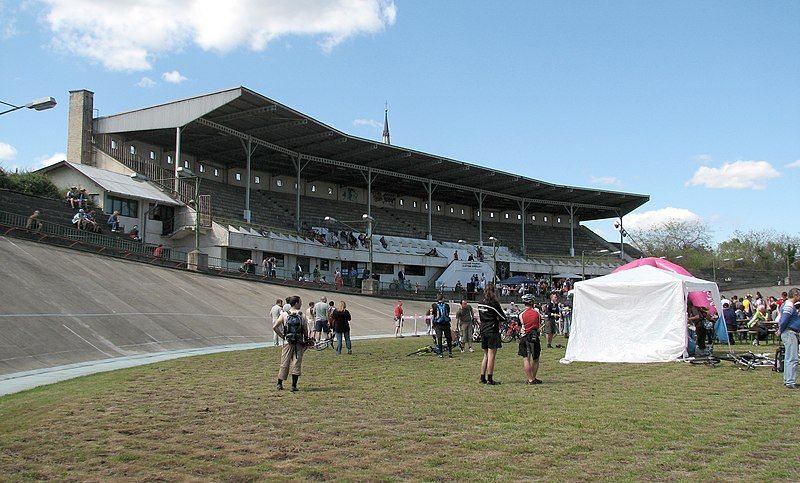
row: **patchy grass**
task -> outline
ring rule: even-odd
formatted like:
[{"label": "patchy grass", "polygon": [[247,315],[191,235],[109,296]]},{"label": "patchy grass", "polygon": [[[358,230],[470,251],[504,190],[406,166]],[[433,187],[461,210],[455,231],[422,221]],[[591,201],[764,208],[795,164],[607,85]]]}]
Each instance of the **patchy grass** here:
[{"label": "patchy grass", "polygon": [[800,480],[797,410],[800,395],[783,388],[779,376],[766,368],[744,373],[729,363],[713,369],[675,363],[646,365],[558,364],[564,349],[544,349],[540,376],[546,384],[527,387],[513,342],[500,350],[496,377],[504,383],[493,388],[478,384],[480,352],[441,360],[430,355],[405,357],[428,338],[355,342],[353,356],[335,356],[333,351],[307,353],[298,394],[274,389],[279,354],[273,349],[218,354],[177,360],[81,378],[0,398],[0,479],[106,480],[110,479],[159,480],[193,479],[246,480],[281,479],[324,480],[464,480],[537,479],[560,480],[615,479],[638,480]]}]

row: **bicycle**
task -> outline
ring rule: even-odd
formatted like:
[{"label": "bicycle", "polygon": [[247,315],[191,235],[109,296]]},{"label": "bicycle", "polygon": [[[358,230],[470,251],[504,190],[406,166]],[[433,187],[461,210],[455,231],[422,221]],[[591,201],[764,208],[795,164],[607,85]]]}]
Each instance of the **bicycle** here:
[{"label": "bicycle", "polygon": [[512,341],[520,338],[521,334],[521,329],[519,320],[517,316],[512,316],[508,322],[505,321],[500,323],[500,335],[502,343],[508,343]]},{"label": "bicycle", "polygon": [[307,346],[317,351],[322,351],[328,348],[333,348],[335,344],[335,340],[332,331],[328,337],[319,341],[315,341],[313,338],[308,340]]}]

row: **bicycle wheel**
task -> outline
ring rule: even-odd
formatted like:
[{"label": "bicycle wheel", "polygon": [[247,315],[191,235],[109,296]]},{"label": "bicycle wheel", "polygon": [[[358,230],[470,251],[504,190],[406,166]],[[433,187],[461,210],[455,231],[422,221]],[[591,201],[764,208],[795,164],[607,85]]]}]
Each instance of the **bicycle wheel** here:
[{"label": "bicycle wheel", "polygon": [[514,337],[514,328],[510,325],[504,325],[506,326],[501,326],[500,331],[501,341],[504,343],[508,343],[512,341]]},{"label": "bicycle wheel", "polygon": [[706,365],[714,367],[721,362],[721,359],[713,356],[707,356],[703,357],[699,357],[689,361],[690,364],[695,365]]},{"label": "bicycle wheel", "polygon": [[315,350],[320,351],[327,349],[330,346],[332,346],[332,341],[328,340],[323,340],[318,342],[313,346]]}]

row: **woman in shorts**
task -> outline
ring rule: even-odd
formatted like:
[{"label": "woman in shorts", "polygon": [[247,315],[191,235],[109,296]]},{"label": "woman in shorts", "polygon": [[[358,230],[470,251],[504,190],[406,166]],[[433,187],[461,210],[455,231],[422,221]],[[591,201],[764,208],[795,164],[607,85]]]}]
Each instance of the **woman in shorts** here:
[{"label": "woman in shorts", "polygon": [[502,347],[499,330],[499,325],[500,321],[505,319],[503,311],[495,292],[495,288],[493,283],[488,283],[484,291],[485,298],[479,306],[481,342],[481,346],[484,351],[484,356],[481,365],[481,376],[480,380],[482,384],[496,385],[501,383],[493,379],[493,373],[497,349]]}]

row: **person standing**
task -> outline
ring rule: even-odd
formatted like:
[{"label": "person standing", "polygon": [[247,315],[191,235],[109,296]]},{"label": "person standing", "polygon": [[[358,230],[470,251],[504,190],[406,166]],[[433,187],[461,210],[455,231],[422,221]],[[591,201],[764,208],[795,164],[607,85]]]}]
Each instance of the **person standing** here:
[{"label": "person standing", "polygon": [[502,347],[499,330],[500,321],[505,319],[503,312],[495,291],[495,287],[493,283],[487,283],[484,292],[484,299],[479,306],[481,345],[484,352],[484,356],[481,365],[481,375],[480,382],[484,384],[495,385],[501,384],[493,379],[493,373],[497,349]]},{"label": "person standing", "polygon": [[780,310],[780,316],[777,333],[780,337],[784,344],[785,349],[784,368],[784,386],[790,389],[800,389],[800,385],[797,384],[798,352],[798,346],[800,342],[800,314],[795,306],[800,300],[800,288],[792,288],[788,293],[788,297],[784,303]]},{"label": "person standing", "polygon": [[326,296],[321,296],[320,301],[315,304],[313,309],[314,313],[314,335],[316,340],[319,341],[323,339],[321,337],[324,332],[326,339],[330,329],[328,323],[328,304]]},{"label": "person standing", "polygon": [[444,358],[444,350],[442,340],[443,334],[447,343],[448,357],[452,359],[452,339],[451,326],[450,309],[449,304],[444,301],[444,296],[440,294],[434,307],[433,320],[436,342],[438,349],[438,358]]},{"label": "person standing", "polygon": [[352,349],[350,335],[350,325],[351,315],[346,308],[346,304],[344,301],[340,301],[339,306],[333,311],[331,316],[333,320],[333,329],[336,335],[336,351],[337,355],[341,355],[342,351],[342,339],[344,339],[347,348],[348,354],[352,355]]},{"label": "person standing", "polygon": [[547,316],[547,322],[544,328],[547,340],[547,347],[552,348],[553,335],[557,329],[557,325],[556,321],[557,317],[560,317],[560,307],[558,301],[558,295],[554,293],[550,295],[550,301],[544,306],[544,311]]},{"label": "person standing", "polygon": [[[271,322],[274,327],[282,312],[283,306],[283,300],[277,299],[275,304],[270,310]],[[277,332],[273,328],[273,335],[274,345],[277,346],[282,345],[282,340],[279,336]]]},{"label": "person standing", "polygon": [[461,342],[460,343],[460,349],[462,354],[467,346],[469,352],[474,352],[472,345],[473,330],[474,322],[474,316],[472,307],[468,304],[467,300],[462,299],[456,314]]},{"label": "person standing", "polygon": [[297,383],[301,374],[301,365],[306,341],[309,337],[305,316],[302,312],[302,306],[301,297],[294,295],[287,300],[290,307],[288,312],[281,314],[277,321],[273,324],[273,329],[285,342],[282,348],[280,366],[277,381],[276,390],[283,390],[283,381],[287,380],[290,371],[292,378],[291,392],[297,392]]},{"label": "person standing", "polygon": [[402,333],[403,317],[404,319],[403,302],[399,299],[394,311],[395,333],[395,338],[403,337]]},{"label": "person standing", "polygon": [[316,332],[315,331],[315,302],[311,301],[306,309],[305,313],[308,326],[308,332],[311,333],[313,338],[318,341]]},{"label": "person standing", "polygon": [[706,348],[705,317],[701,309],[695,306],[692,301],[687,299],[687,321],[695,327],[697,346],[701,354],[705,354]]},{"label": "person standing", "polygon": [[533,307],[534,296],[531,294],[527,294],[522,297],[526,309],[520,314],[520,318],[522,327],[518,353],[519,356],[523,357],[523,366],[526,376],[527,384],[542,384],[542,381],[536,378],[538,372],[541,347],[539,336],[539,332],[541,320],[540,315]]}]

